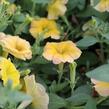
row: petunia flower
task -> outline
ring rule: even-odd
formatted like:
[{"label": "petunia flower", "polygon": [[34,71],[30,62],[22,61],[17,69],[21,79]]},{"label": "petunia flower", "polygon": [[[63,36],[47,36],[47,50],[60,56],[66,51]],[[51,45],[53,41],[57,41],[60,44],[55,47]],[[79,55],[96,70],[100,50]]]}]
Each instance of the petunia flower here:
[{"label": "petunia flower", "polygon": [[97,92],[102,96],[107,97],[105,96],[109,96],[109,82],[100,81],[93,79],[91,79],[92,83],[94,83],[94,87]]},{"label": "petunia flower", "polygon": [[72,63],[74,60],[79,58],[81,54],[81,52],[79,48],[77,48],[75,44],[71,41],[64,41],[59,43],[55,42],[47,43],[45,47],[44,46],[44,50],[43,54],[44,58],[45,58],[50,61],[53,61],[54,64],[58,64],[67,62]]},{"label": "petunia flower", "polygon": [[0,44],[3,48],[3,50],[9,53],[17,58],[24,60],[29,59],[33,58],[32,57],[31,47],[28,41],[25,40],[17,36],[13,36],[7,35],[7,37],[2,39],[1,41],[0,39]]},{"label": "petunia flower", "polygon": [[26,87],[26,90],[27,94],[31,96],[32,98],[32,109],[48,109],[49,98],[46,92],[44,87],[40,84],[35,82],[35,76],[33,75],[29,76],[26,76],[24,79]]},{"label": "petunia flower", "polygon": [[[109,0],[100,0],[100,1],[94,8],[99,11],[101,12],[105,12],[105,11],[109,12]],[[93,6],[93,2],[91,2],[92,4]],[[92,0],[92,1],[93,1],[94,0]]]},{"label": "petunia flower", "polygon": [[15,68],[14,64],[9,60],[5,58],[1,57],[0,58],[0,74],[2,81],[3,79],[3,83],[5,86],[10,79],[12,82],[13,87],[16,87],[20,85],[20,75],[19,71]]},{"label": "petunia flower", "polygon": [[68,0],[51,0],[51,2],[48,6],[47,11],[48,9],[48,18],[51,19],[56,19],[60,16],[63,16],[65,13],[67,9],[65,5],[67,4]]},{"label": "petunia flower", "polygon": [[33,20],[31,24],[30,32],[34,38],[36,38],[40,35],[43,34],[44,35],[44,39],[50,37],[54,39],[59,39],[60,37],[60,33],[56,24],[55,21],[44,18],[42,18],[38,20]]}]

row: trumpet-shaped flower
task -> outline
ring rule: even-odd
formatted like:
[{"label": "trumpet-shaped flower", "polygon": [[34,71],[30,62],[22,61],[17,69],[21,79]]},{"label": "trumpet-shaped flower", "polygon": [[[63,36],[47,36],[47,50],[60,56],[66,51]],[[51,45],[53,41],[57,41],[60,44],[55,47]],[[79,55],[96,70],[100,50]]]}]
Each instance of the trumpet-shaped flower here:
[{"label": "trumpet-shaped flower", "polygon": [[34,38],[36,38],[40,35],[43,34],[44,36],[44,38],[46,38],[50,37],[54,39],[59,39],[60,37],[60,33],[55,22],[55,21],[44,18],[42,18],[38,20],[33,20],[31,24],[30,32]]},{"label": "trumpet-shaped flower", "polygon": [[65,42],[55,43],[56,42],[51,43],[47,43],[44,49],[43,56],[48,60],[53,61],[54,64],[58,64],[67,62],[72,63],[74,60],[79,58],[81,54],[81,52],[79,48],[77,48],[75,44],[71,41],[63,41]]},{"label": "trumpet-shaped flower", "polygon": [[26,87],[26,90],[28,95],[32,96],[32,100],[33,98],[32,103],[32,108],[35,109],[48,109],[49,98],[46,92],[44,87],[40,84],[35,82],[35,76],[33,75],[29,76],[26,76],[24,79]]},{"label": "trumpet-shaped flower", "polygon": [[48,12],[48,18],[51,19],[56,19],[60,16],[63,16],[65,13],[67,9],[65,5],[68,1],[69,0],[52,0],[50,4],[48,6],[48,10],[47,8]]},{"label": "trumpet-shaped flower", "polygon": [[20,38],[17,36],[13,36],[7,35],[7,37],[2,39],[1,41],[0,39],[0,43],[3,48],[3,50],[11,54],[17,58],[22,59],[24,60],[29,59],[32,57],[31,47],[28,41],[25,40]]},{"label": "trumpet-shaped flower", "polygon": [[20,85],[20,75],[19,71],[15,68],[14,64],[9,60],[6,59],[2,57],[0,57],[0,74],[2,81],[3,79],[3,84],[6,85],[6,84],[10,79],[12,82],[12,86],[14,87],[18,87],[16,86]]},{"label": "trumpet-shaped flower", "polygon": [[105,96],[109,96],[109,82],[97,81],[99,80],[92,79],[93,80],[91,80],[93,84],[94,82],[94,87],[97,92],[102,96],[107,97]]},{"label": "trumpet-shaped flower", "polygon": [[101,12],[105,12],[105,11],[109,12],[109,0],[100,0],[100,1],[94,8],[99,11]]}]

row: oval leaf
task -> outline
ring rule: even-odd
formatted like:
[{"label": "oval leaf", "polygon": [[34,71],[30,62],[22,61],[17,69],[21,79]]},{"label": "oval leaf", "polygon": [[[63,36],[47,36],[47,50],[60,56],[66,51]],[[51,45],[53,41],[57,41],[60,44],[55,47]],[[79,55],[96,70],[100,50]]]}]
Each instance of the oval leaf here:
[{"label": "oval leaf", "polygon": [[109,82],[109,64],[104,64],[106,65],[103,65],[91,71],[87,72],[87,74],[86,75],[91,78],[102,81]]}]

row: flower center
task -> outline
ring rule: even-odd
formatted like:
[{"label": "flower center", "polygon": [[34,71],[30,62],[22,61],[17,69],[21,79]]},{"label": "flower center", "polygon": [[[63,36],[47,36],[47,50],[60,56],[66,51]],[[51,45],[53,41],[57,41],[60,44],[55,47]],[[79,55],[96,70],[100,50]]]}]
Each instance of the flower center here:
[{"label": "flower center", "polygon": [[23,46],[21,45],[16,45],[16,49],[19,51],[22,51],[23,50]]},{"label": "flower center", "polygon": [[64,54],[65,52],[65,50],[61,48],[56,48],[56,51],[60,54]]},{"label": "flower center", "polygon": [[50,28],[45,26],[45,27],[42,28],[42,29],[44,32],[45,33],[51,30],[50,29]]}]

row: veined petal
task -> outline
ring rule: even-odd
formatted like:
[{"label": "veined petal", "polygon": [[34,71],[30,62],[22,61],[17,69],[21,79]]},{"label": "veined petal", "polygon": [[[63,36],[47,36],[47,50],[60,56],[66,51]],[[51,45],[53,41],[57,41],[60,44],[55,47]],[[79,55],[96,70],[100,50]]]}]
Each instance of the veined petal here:
[{"label": "veined petal", "polygon": [[46,92],[44,87],[40,84],[35,82],[35,76],[33,75],[29,76],[26,76],[24,79],[26,87],[26,91],[31,97],[32,95],[32,100],[33,98],[32,103],[32,108],[35,109],[48,109],[49,98]]},{"label": "veined petal", "polygon": [[55,42],[47,43],[45,47],[44,46],[44,50],[43,55],[45,59],[46,57],[46,59],[51,61],[52,60],[54,64],[66,63],[67,62],[72,63],[74,60],[79,58],[81,54],[81,53],[80,49],[76,47],[76,46],[73,42],[69,41],[64,41],[62,42],[56,42],[58,43]]}]

